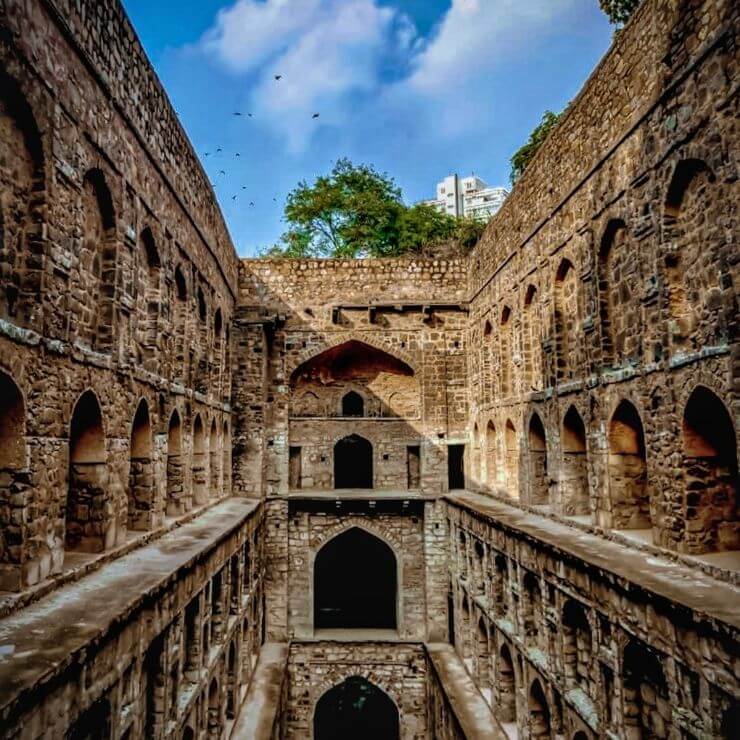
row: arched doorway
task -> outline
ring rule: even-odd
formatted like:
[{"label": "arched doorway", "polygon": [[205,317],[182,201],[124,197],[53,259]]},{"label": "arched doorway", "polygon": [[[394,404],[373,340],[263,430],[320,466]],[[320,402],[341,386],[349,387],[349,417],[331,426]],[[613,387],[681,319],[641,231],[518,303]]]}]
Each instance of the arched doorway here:
[{"label": "arched doorway", "polygon": [[316,555],[314,566],[314,629],[396,629],[397,565],[395,556],[390,547],[377,537],[358,527],[353,527],[330,540]]},{"label": "arched doorway", "polygon": [[346,488],[373,488],[373,448],[369,441],[358,435],[353,434],[338,441],[334,448],[334,485],[335,489]]},{"label": "arched doorway", "polygon": [[355,391],[350,391],[343,396],[341,412],[343,417],[364,417],[364,400],[362,396]]},{"label": "arched doorway", "polygon": [[530,738],[543,740],[551,738],[550,713],[546,696],[538,679],[535,679],[531,686],[529,696],[529,714]]},{"label": "arched doorway", "polygon": [[101,552],[115,543],[115,532],[112,528],[111,514],[107,514],[108,522],[93,521],[91,515],[92,511],[106,511],[106,503],[108,496],[108,477],[106,449],[100,405],[94,391],[88,390],[78,399],[73,412],[70,427],[68,492],[66,518],[66,549],[84,552]]},{"label": "arched doorway", "polygon": [[314,711],[314,740],[379,740],[397,740],[400,736],[400,726],[398,708],[386,693],[362,677],[352,676],[328,691],[319,700]]},{"label": "arched doorway", "polygon": [[133,420],[130,443],[130,456],[128,498],[128,528],[132,530],[149,530],[153,524],[153,519],[156,489],[153,482],[152,447],[152,435],[149,411],[147,401],[143,398],[139,404]]}]

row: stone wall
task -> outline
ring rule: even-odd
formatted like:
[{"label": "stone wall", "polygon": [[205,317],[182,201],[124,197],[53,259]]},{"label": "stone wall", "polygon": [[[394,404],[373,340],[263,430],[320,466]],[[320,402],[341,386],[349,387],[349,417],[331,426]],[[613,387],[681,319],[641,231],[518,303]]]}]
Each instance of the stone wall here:
[{"label": "stone wall", "polygon": [[695,554],[740,548],[736,511],[738,346],[737,163],[735,156],[737,105],[737,3],[659,0],[643,3],[528,168],[470,258],[470,323],[467,337],[471,452],[468,462],[472,485],[531,504],[548,506],[555,516],[581,517],[602,530],[644,530],[652,542],[668,550]]},{"label": "stone wall", "polygon": [[3,434],[12,453],[3,460],[0,478],[0,588],[21,591],[63,573],[66,552],[100,552],[125,545],[127,531],[160,531],[167,519],[230,493],[230,328],[234,307],[236,259],[210,188],[119,4],[6,2],[0,10],[3,31],[0,55],[0,180],[2,184],[0,263],[0,383],[10,408],[3,407]]}]

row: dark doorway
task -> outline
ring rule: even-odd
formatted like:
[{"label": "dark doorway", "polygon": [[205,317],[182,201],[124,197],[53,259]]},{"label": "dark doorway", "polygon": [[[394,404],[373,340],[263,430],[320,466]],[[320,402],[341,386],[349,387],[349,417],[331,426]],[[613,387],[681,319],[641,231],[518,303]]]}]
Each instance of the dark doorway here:
[{"label": "dark doorway", "polygon": [[356,740],[396,740],[400,737],[398,711],[393,701],[384,692],[362,677],[353,676],[324,694],[317,703],[314,716],[314,740],[345,740],[349,738]]},{"label": "dark doorway", "polygon": [[289,489],[300,489],[302,480],[302,448],[297,446],[290,446],[289,451]]},{"label": "dark doorway", "polygon": [[347,417],[364,417],[364,400],[361,395],[354,391],[349,391],[342,399],[342,416]]},{"label": "dark doorway", "polygon": [[334,472],[335,488],[373,488],[373,449],[371,443],[362,437],[353,434],[338,441],[334,448]]},{"label": "dark doorway", "polygon": [[421,480],[421,455],[420,446],[407,446],[407,485],[408,489],[413,490],[420,488]]},{"label": "dark doorway", "polygon": [[353,527],[328,542],[317,554],[314,567],[314,629],[396,629],[396,598],[397,584],[396,561],[393,551],[383,541],[360,528]]},{"label": "dark doorway", "polygon": [[462,444],[448,445],[448,484],[450,490],[457,489],[461,489],[465,488],[464,460],[465,445]]}]

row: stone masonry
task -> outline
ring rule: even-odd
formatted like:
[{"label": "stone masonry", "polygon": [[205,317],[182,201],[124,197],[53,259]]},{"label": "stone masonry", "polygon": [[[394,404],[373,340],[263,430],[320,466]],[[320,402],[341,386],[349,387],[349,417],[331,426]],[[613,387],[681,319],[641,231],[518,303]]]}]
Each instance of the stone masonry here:
[{"label": "stone masonry", "polygon": [[740,359],[738,296],[738,5],[728,0],[645,0],[568,109],[470,255],[460,259],[308,260],[238,259],[209,182],[119,2],[0,0],[0,737],[21,738],[322,740],[342,721],[380,728],[390,740],[454,739],[737,738],[740,733],[738,422]]}]

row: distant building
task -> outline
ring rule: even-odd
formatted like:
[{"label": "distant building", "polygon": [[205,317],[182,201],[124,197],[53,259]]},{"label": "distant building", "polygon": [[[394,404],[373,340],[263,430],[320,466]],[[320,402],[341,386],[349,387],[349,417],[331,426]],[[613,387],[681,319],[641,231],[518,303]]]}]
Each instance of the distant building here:
[{"label": "distant building", "polygon": [[454,216],[466,216],[486,221],[498,211],[509,193],[508,189],[501,187],[490,187],[480,178],[476,176],[461,178],[456,174],[452,174],[437,184],[436,199],[421,201],[426,204],[434,207],[439,211]]}]

